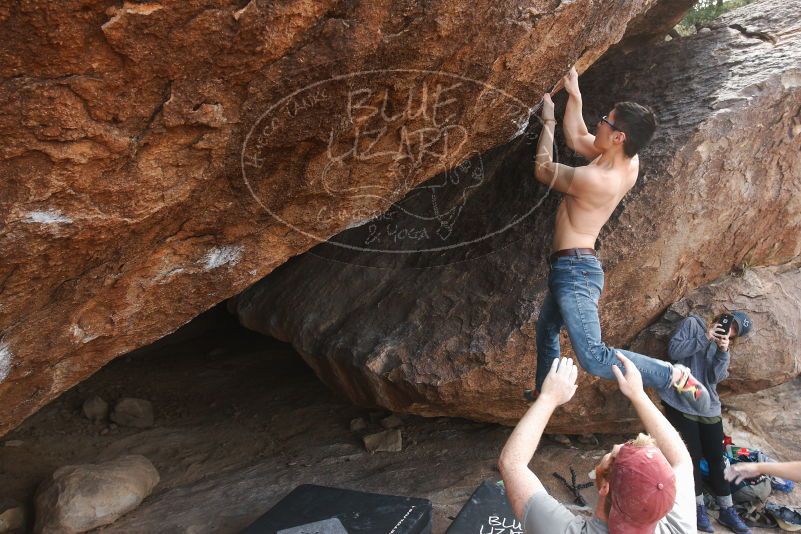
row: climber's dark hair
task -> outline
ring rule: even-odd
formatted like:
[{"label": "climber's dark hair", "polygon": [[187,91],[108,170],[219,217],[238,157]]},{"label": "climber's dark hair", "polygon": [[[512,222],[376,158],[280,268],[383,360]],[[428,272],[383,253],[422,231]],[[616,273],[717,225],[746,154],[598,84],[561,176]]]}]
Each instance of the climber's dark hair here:
[{"label": "climber's dark hair", "polygon": [[641,105],[631,101],[617,102],[614,107],[615,115],[615,126],[626,134],[626,136],[623,146],[623,150],[626,156],[631,158],[635,155],[650,142],[657,127],[657,123],[655,115],[653,111],[650,107]]}]

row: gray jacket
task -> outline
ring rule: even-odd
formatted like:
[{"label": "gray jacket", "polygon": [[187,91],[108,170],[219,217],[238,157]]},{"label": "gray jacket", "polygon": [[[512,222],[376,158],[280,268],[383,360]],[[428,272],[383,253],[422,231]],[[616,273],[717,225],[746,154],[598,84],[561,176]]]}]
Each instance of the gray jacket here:
[{"label": "gray jacket", "polygon": [[721,404],[716,388],[717,384],[728,377],[728,368],[730,360],[730,353],[720,351],[717,345],[711,340],[706,337],[707,325],[703,319],[695,315],[691,315],[680,322],[670,341],[668,347],[668,354],[671,360],[689,368],[695,378],[702,382],[709,392],[711,399],[709,408],[704,412],[700,412],[694,408],[672,387],[657,392],[661,399],[667,404],[681,412],[697,416],[712,417],[721,415]]}]

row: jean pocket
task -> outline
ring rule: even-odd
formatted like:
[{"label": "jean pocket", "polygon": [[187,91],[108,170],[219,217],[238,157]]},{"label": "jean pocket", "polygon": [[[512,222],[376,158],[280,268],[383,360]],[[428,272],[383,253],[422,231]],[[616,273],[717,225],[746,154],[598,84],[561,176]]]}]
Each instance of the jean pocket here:
[{"label": "jean pocket", "polygon": [[598,273],[598,272],[587,270],[582,270],[582,277],[584,281],[587,292],[592,300],[597,304],[599,301],[603,288],[603,272]]},{"label": "jean pocket", "polygon": [[596,256],[586,255],[575,259],[576,263],[583,268],[596,269],[602,269],[602,265],[600,261]]},{"label": "jean pocket", "polygon": [[549,263],[550,269],[554,271],[567,272],[573,270],[573,265],[569,258],[560,258],[556,260]]}]

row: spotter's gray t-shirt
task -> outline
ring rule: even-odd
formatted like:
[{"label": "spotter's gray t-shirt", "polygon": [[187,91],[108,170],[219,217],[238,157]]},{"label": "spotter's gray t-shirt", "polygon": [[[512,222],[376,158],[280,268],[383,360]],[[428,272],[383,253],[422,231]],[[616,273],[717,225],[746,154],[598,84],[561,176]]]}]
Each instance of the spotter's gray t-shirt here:
[{"label": "spotter's gray t-shirt", "polygon": [[[540,491],[532,496],[527,503],[524,510],[523,524],[526,534],[610,534],[606,522],[593,515],[589,518],[574,514],[545,491]],[[654,534],[696,534],[696,516],[694,490],[692,485],[677,483],[676,503],[670,512],[658,523]]]}]

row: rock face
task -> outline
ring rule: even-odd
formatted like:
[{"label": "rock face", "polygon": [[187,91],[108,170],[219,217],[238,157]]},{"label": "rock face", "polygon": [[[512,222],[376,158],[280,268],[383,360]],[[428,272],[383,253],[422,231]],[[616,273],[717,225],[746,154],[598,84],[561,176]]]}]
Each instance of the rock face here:
[{"label": "rock face", "polygon": [[159,474],[148,459],[140,455],[128,455],[101,464],[66,466],[59,469],[36,491],[36,521],[34,529],[35,533],[73,533],[84,532],[113,522],[121,516],[134,509],[148,496],[159,481]]},{"label": "rock face", "polygon": [[51,2],[33,10],[16,3],[0,9],[0,132],[4,141],[0,153],[0,250],[0,434],[116,356],[164,336],[203,311],[246,288],[294,255],[384,210],[420,183],[520,134],[540,96],[575,63],[582,71],[623,35],[628,21],[653,6],[655,0],[544,2],[348,2],[298,0],[277,5],[249,1],[210,6],[197,1],[162,3]]},{"label": "rock face", "polygon": [[[291,342],[328,385],[360,403],[426,415],[444,414],[512,423],[525,411],[521,391],[532,384],[535,368],[535,325],[543,295],[553,219],[558,199],[534,183],[532,161],[538,129],[536,123],[523,138],[470,160],[470,166],[448,180],[432,180],[382,215],[288,262],[232,303],[244,325]],[[791,13],[800,3],[764,1],[726,15],[712,31],[604,58],[580,78],[587,122],[591,126],[619,100],[636,100],[654,107],[661,125],[650,147],[641,154],[641,177],[600,235],[600,254],[607,274],[600,315],[606,342],[622,347],[679,298],[742,265],[798,265],[801,248],[801,122],[801,40]],[[577,400],[552,420],[551,431],[569,433],[619,430],[633,417],[628,405],[610,384],[582,375]],[[791,377],[795,364],[771,360],[777,366],[765,370],[773,384]],[[447,224],[429,224],[421,208],[427,203],[453,219]],[[436,248],[409,237],[425,230],[449,246]],[[748,30],[769,31],[777,42],[755,38],[727,26],[737,24]],[[743,367],[735,367],[732,381],[742,380]],[[562,162],[576,162],[565,150],[559,151]]]},{"label": "rock face", "polygon": [[666,346],[678,323],[691,314],[699,315],[709,324],[721,313],[727,310],[743,310],[753,319],[755,330],[751,335],[732,341],[731,349],[730,377],[717,387],[720,394],[755,392],[773,386],[793,378],[801,373],[801,355],[797,349],[801,341],[801,270],[797,267],[776,266],[748,269],[736,276],[727,276],[710,284],[697,288],[669,307],[662,318],[639,334],[632,343],[631,349],[667,359]]},{"label": "rock face", "polygon": [[629,51],[644,45],[660,41],[680,22],[684,15],[696,2],[692,0],[665,0],[654,5],[647,11],[639,15],[629,23],[625,37],[614,48]]}]

